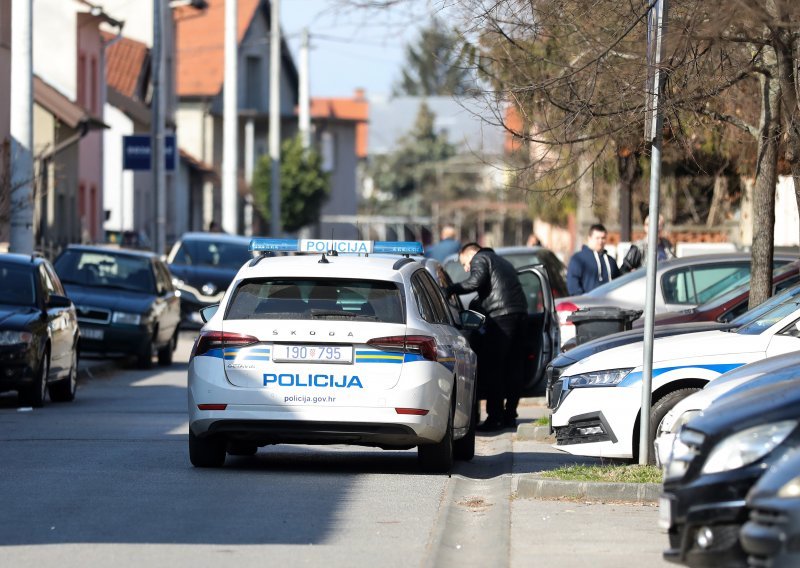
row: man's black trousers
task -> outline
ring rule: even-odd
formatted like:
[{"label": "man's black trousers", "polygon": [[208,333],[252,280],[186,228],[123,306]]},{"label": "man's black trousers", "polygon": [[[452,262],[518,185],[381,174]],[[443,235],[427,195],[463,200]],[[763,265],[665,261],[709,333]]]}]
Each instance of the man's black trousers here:
[{"label": "man's black trousers", "polygon": [[483,381],[485,379],[486,407],[489,420],[515,419],[524,377],[525,361],[525,314],[520,313],[487,318],[480,352]]}]

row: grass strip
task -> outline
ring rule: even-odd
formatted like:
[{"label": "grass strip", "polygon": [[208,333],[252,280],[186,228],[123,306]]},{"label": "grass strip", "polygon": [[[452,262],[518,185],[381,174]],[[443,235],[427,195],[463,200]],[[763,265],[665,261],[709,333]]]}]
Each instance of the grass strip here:
[{"label": "grass strip", "polygon": [[662,483],[662,470],[654,465],[570,465],[548,471],[538,472],[537,475],[544,478],[576,481],[599,482],[637,483]]}]

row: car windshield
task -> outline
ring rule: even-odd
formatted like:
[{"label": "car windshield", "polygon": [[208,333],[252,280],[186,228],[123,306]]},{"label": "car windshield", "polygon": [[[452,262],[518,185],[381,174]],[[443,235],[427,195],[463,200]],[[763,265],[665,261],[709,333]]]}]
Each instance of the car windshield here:
[{"label": "car windshield", "polygon": [[233,295],[225,316],[225,320],[260,319],[347,320],[360,320],[390,323],[404,323],[404,313],[400,290],[396,283],[383,281],[328,279],[310,279],[263,278],[245,281],[238,285]]},{"label": "car windshield", "polygon": [[35,305],[36,299],[34,279],[33,271],[28,267],[9,264],[0,264],[0,290],[2,290],[2,294],[0,298],[0,303],[7,304],[29,306]]},{"label": "car windshield", "polygon": [[62,283],[99,287],[108,287],[132,291],[148,293],[155,293],[155,283],[150,260],[144,257],[100,251],[67,250],[56,261],[54,265]]},{"label": "car windshield", "polygon": [[755,335],[761,333],[800,307],[800,285],[788,289],[754,308],[746,312],[731,322],[734,332],[747,335]]},{"label": "car windshield", "polygon": [[186,265],[208,266],[224,268],[239,269],[244,263],[253,258],[252,253],[248,250],[249,244],[245,242],[237,242],[221,240],[217,241],[201,239],[194,240],[188,239],[181,243],[172,260],[173,264]]}]

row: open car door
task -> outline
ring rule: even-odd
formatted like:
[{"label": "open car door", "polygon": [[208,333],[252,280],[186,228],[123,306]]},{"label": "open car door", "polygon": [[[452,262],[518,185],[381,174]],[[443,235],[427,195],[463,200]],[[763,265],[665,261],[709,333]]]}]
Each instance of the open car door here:
[{"label": "open car door", "polygon": [[558,353],[560,342],[560,330],[552,291],[546,271],[542,265],[536,265],[522,268],[518,270],[518,277],[525,293],[528,305],[528,310],[526,322],[526,353],[525,376],[522,391],[522,396],[535,396],[544,374],[546,366]]}]

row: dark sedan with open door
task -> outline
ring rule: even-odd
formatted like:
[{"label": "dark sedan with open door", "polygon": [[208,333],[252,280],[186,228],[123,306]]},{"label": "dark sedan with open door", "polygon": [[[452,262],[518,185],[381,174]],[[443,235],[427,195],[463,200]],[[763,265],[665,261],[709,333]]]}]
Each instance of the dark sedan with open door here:
[{"label": "dark sedan with open door", "polygon": [[21,404],[36,407],[42,406],[48,393],[52,401],[71,401],[76,396],[79,330],[74,306],[66,296],[54,269],[46,259],[34,256],[14,254],[0,254],[0,347],[0,391],[17,390]]}]

